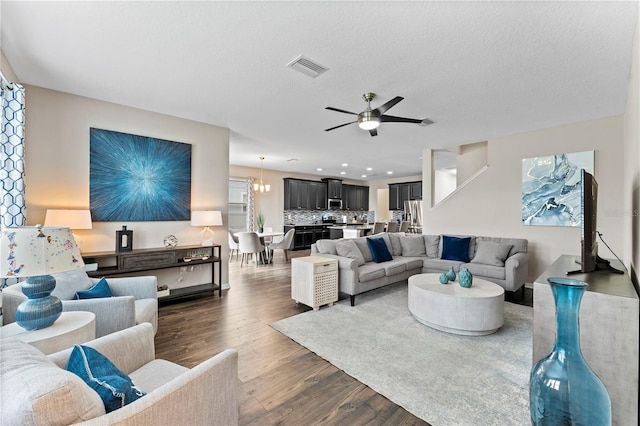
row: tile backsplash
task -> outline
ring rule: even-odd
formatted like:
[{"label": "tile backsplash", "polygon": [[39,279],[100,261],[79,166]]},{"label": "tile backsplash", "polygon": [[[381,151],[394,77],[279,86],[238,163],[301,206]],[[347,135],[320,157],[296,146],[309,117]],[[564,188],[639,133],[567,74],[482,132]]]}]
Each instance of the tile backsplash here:
[{"label": "tile backsplash", "polygon": [[334,211],[297,210],[285,210],[283,213],[283,223],[288,224],[317,223],[322,223],[323,217],[335,216],[339,222],[342,220],[342,216],[346,216],[349,221],[353,219],[355,215],[358,220],[364,222],[375,222],[375,212],[371,211],[348,211],[344,210]]}]

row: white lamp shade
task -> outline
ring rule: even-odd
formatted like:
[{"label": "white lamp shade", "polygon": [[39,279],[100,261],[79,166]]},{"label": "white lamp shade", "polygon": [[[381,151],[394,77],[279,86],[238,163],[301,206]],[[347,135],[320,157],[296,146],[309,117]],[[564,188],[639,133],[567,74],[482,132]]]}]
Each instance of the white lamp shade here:
[{"label": "white lamp shade", "polygon": [[32,227],[4,227],[0,233],[0,277],[4,278],[13,277],[29,277],[57,273],[82,268],[84,264],[81,256],[70,229],[66,227],[49,227],[36,226]]},{"label": "white lamp shade", "polygon": [[223,225],[221,213],[220,211],[192,211],[191,216],[191,226],[221,226]]},{"label": "white lamp shade", "polygon": [[75,230],[80,229],[92,229],[92,222],[90,210],[68,210],[48,209],[46,213],[44,225],[47,226],[57,226],[68,227]]}]

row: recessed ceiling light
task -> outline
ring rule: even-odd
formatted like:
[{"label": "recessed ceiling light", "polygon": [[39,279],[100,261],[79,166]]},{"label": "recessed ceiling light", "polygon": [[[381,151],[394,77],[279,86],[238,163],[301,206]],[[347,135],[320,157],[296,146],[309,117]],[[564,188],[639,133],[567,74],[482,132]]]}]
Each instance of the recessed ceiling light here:
[{"label": "recessed ceiling light", "polygon": [[342,167],[346,167],[349,165],[346,163],[342,163]]},{"label": "recessed ceiling light", "polygon": [[368,176],[365,174],[364,174],[360,177],[365,178]]},{"label": "recessed ceiling light", "polygon": [[322,171],[324,169],[320,168],[315,169],[318,171]]},{"label": "recessed ceiling light", "polygon": [[371,167],[367,167],[366,170],[368,171],[372,171],[372,168]]},{"label": "recessed ceiling light", "polygon": [[343,171],[339,173],[342,175],[345,175],[346,173],[347,172]]},{"label": "recessed ceiling light", "polygon": [[387,171],[388,176],[389,175],[392,175],[394,173],[391,171]]}]

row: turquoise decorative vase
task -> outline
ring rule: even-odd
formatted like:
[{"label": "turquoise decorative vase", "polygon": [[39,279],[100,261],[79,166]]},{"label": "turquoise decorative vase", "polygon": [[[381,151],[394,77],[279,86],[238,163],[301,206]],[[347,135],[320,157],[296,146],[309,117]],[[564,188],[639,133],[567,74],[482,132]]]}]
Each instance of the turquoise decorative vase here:
[{"label": "turquoise decorative vase", "polygon": [[50,294],[55,288],[56,283],[54,277],[50,275],[43,275],[30,277],[22,284],[22,291],[29,298],[19,305],[16,311],[16,323],[23,328],[30,331],[49,327],[60,317],[63,308],[60,299]]},{"label": "turquoise decorative vase", "polygon": [[462,268],[459,273],[458,276],[458,281],[460,286],[466,288],[467,288],[471,287],[472,283],[473,277],[470,271],[466,268]]},{"label": "turquoise decorative vase", "polygon": [[442,284],[447,284],[449,280],[446,273],[442,273],[439,277],[439,282]]},{"label": "turquoise decorative vase", "polygon": [[532,425],[611,425],[611,402],[606,388],[593,371],[588,367],[581,353],[579,334],[579,310],[582,297],[588,284],[584,282],[566,278],[548,278],[553,293],[556,309],[556,341],[551,353],[539,360],[532,369],[530,379],[530,412]]},{"label": "turquoise decorative vase", "polygon": [[447,278],[451,281],[455,281],[456,277],[456,274],[452,266],[447,273],[446,272]]}]

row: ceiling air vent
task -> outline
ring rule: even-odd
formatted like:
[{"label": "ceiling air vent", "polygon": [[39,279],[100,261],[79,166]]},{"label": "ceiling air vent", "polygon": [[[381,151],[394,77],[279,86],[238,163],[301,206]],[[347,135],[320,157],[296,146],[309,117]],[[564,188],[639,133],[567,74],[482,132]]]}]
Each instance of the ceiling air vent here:
[{"label": "ceiling air vent", "polygon": [[325,72],[329,70],[329,69],[302,55],[301,54],[286,66],[303,73],[313,78],[314,78]]}]

